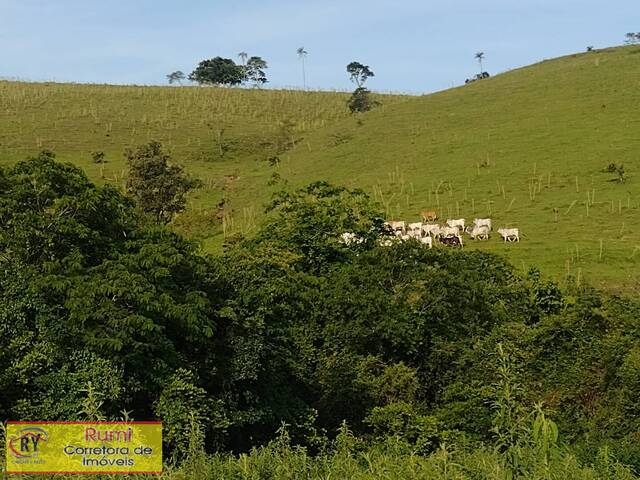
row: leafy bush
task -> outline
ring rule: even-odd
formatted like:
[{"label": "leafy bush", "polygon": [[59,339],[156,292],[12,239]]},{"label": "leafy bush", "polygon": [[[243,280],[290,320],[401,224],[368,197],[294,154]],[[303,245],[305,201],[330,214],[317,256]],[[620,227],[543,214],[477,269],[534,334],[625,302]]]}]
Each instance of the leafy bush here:
[{"label": "leafy bush", "polygon": [[351,113],[361,113],[366,112],[379,105],[379,102],[371,98],[371,92],[367,88],[363,87],[356,88],[347,102],[347,105]]},{"label": "leafy bush", "polygon": [[127,191],[135,200],[140,209],[145,213],[150,215],[159,224],[169,223],[176,214],[184,211],[186,203],[186,194],[195,188],[201,186],[201,182],[185,174],[182,167],[169,164],[170,156],[162,150],[162,145],[158,142],[153,141],[136,149],[127,149],[124,154],[129,166],[129,175],[127,181]]},{"label": "leafy bush", "polygon": [[102,151],[93,151],[95,152],[91,152],[92,161],[95,163],[104,163],[106,162],[105,157],[105,153]]},{"label": "leafy bush", "polygon": [[198,383],[193,373],[181,368],[176,371],[168,380],[155,405],[155,412],[165,423],[163,439],[170,448],[176,458],[180,458],[188,454],[194,441],[194,430],[209,433],[208,438],[209,442],[214,444],[214,448],[224,445],[224,439],[229,423],[222,402],[211,399],[206,390],[195,385]]}]

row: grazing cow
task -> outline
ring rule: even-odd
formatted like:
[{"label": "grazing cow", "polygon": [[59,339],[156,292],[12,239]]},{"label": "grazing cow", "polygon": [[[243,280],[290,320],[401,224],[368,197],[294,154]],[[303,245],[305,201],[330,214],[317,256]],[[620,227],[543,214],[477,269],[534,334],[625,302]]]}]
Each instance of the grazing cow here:
[{"label": "grazing cow", "polygon": [[428,237],[423,237],[419,239],[421,243],[427,246],[428,246],[429,249],[431,249],[433,245],[433,240],[431,237],[427,236]]},{"label": "grazing cow", "polygon": [[456,227],[464,231],[465,227],[465,220],[463,219],[447,219],[446,224],[450,227]]},{"label": "grazing cow", "polygon": [[360,244],[364,242],[364,238],[363,238],[359,236],[354,233],[349,232],[345,232],[340,235],[340,242],[348,246],[354,244]]},{"label": "grazing cow", "polygon": [[474,226],[479,227],[483,226],[487,226],[491,232],[492,228],[491,218],[485,218],[483,219],[474,219],[473,222]]},{"label": "grazing cow", "polygon": [[411,223],[409,224],[407,229],[407,233],[416,238],[420,238],[422,233],[422,223],[418,222],[419,223]]},{"label": "grazing cow", "polygon": [[400,231],[404,233],[406,229],[406,226],[404,221],[391,221],[387,222],[384,222],[394,231]]},{"label": "grazing cow", "polygon": [[457,238],[457,243],[462,247],[463,240],[460,232],[457,227],[453,227],[443,226],[440,230],[438,238],[441,240],[446,239]]},{"label": "grazing cow", "polygon": [[472,227],[468,227],[465,231],[469,234],[472,239],[477,240],[489,240],[489,227],[485,225],[479,226],[474,226]]},{"label": "grazing cow", "polygon": [[512,242],[514,241],[519,242],[519,229],[515,228],[510,228],[508,229],[504,228],[500,228],[502,229],[498,229],[498,233],[500,234],[506,244],[507,241]]},{"label": "grazing cow", "polygon": [[460,230],[456,227],[444,226],[439,229],[439,234],[438,236],[442,238],[455,237],[459,237],[460,239]]},{"label": "grazing cow", "polygon": [[432,222],[437,220],[438,218],[437,213],[434,211],[425,211],[427,210],[420,212],[420,216],[422,217],[423,222]]},{"label": "grazing cow", "polygon": [[441,237],[439,240],[442,244],[453,247],[457,247],[455,246],[461,247],[463,246],[461,238],[457,236],[452,236],[450,237]]},{"label": "grazing cow", "polygon": [[440,231],[440,227],[436,224],[426,223],[427,224],[422,224],[422,231],[424,235],[428,236],[433,237],[438,235]]}]

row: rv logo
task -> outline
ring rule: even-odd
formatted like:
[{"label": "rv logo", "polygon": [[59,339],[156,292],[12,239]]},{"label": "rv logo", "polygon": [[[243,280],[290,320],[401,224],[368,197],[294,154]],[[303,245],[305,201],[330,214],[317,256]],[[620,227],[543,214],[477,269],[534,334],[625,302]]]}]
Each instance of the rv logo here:
[{"label": "rv logo", "polygon": [[20,430],[9,438],[8,445],[10,453],[17,458],[32,458],[37,457],[42,447],[48,441],[48,434],[44,429],[37,427],[29,427]]}]

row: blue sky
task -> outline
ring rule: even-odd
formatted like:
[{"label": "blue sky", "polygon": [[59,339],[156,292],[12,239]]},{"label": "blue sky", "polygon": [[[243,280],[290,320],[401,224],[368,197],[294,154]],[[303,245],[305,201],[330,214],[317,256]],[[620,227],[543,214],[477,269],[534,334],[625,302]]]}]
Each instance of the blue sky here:
[{"label": "blue sky", "polygon": [[486,52],[485,70],[495,73],[565,54],[584,50],[587,45],[601,47],[622,44],[627,31],[640,31],[640,6],[637,0],[438,0],[297,0],[173,0],[0,0],[0,76],[24,79],[108,83],[163,84],[167,73],[179,69],[188,74],[201,59],[219,55],[237,60],[237,53],[242,51],[261,56],[269,63],[268,75],[271,87],[302,86],[301,66],[295,51],[302,45],[307,51],[307,83],[311,88],[332,89],[352,89],[345,71],[345,65],[354,59],[370,65],[376,74],[368,86],[374,90],[419,93],[443,89],[462,82],[477,71],[474,53],[480,50]]}]

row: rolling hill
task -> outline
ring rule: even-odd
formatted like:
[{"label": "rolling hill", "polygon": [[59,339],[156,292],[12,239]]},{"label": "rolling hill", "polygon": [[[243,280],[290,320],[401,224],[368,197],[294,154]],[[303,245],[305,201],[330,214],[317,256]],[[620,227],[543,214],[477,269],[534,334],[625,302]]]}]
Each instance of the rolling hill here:
[{"label": "rolling hill", "polygon": [[[379,202],[389,218],[417,220],[420,209],[436,209],[442,217],[492,217],[496,226],[518,226],[524,234],[520,244],[503,244],[496,236],[486,243],[467,242],[466,248],[480,248],[504,254],[516,265],[525,269],[534,265],[559,281],[588,282],[616,291],[640,292],[640,50],[636,45],[567,56],[512,71],[462,87],[419,97],[379,96],[382,106],[362,116],[351,116],[345,107],[345,93],[202,88],[138,87],[0,82],[0,164],[9,164],[47,147],[61,158],[82,166],[94,180],[121,184],[126,173],[122,150],[155,138],[168,147],[174,158],[203,180],[206,186],[192,196],[189,210],[175,221],[175,229],[201,241],[204,250],[217,250],[225,235],[238,232],[249,235],[260,223],[263,205],[275,190],[323,180],[366,189]],[[618,184],[615,174],[603,171],[612,163],[625,165],[626,181]],[[105,151],[107,163],[92,164],[91,151]]]}]

